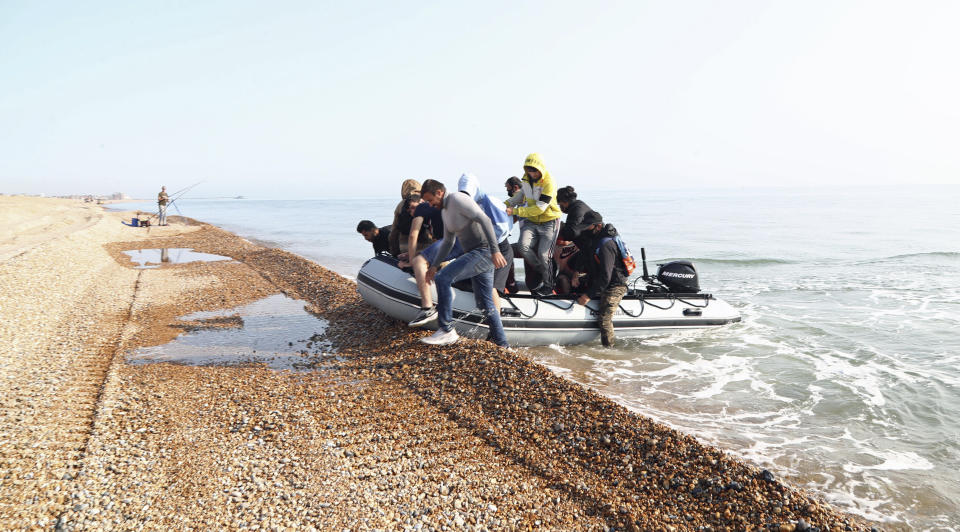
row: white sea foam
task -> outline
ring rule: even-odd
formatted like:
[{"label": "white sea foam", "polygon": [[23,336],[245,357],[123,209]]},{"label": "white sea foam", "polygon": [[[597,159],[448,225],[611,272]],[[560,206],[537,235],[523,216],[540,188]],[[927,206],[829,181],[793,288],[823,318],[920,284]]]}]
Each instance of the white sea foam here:
[{"label": "white sea foam", "polygon": [[859,446],[862,452],[867,452],[873,457],[881,461],[874,465],[866,465],[850,463],[843,464],[843,469],[850,473],[861,473],[868,470],[879,471],[924,470],[934,469],[934,465],[927,459],[912,451],[878,450],[868,449],[866,445]]}]

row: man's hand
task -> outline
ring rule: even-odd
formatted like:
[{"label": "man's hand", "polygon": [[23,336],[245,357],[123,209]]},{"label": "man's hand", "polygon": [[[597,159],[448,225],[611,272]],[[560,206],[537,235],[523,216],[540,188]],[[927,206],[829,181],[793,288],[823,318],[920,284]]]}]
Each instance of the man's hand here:
[{"label": "man's hand", "polygon": [[585,305],[590,301],[590,297],[586,294],[582,294],[577,300],[577,303],[581,305]]},{"label": "man's hand", "polygon": [[502,268],[508,264],[502,253],[498,251],[492,255],[493,264],[497,269]]},{"label": "man's hand", "polygon": [[432,266],[430,266],[426,272],[425,275],[425,280],[427,284],[428,284],[432,283],[434,279],[437,272],[437,271],[436,267]]},{"label": "man's hand", "polygon": [[514,215],[514,211],[513,207],[507,207],[505,213],[510,216]]},{"label": "man's hand", "polygon": [[410,263],[405,260],[399,260],[397,266],[402,269],[410,266]]},{"label": "man's hand", "polygon": [[409,259],[409,252],[402,252],[404,253],[400,253],[397,257],[398,260],[402,262],[407,262]]}]

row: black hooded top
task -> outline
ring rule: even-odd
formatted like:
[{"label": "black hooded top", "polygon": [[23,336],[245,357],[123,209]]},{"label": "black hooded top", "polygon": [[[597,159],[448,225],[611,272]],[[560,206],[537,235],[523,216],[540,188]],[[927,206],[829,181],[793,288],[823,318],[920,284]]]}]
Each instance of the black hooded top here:
[{"label": "black hooded top", "polygon": [[560,235],[563,240],[573,241],[581,251],[585,250],[590,240],[589,235],[583,235],[580,229],[585,215],[592,210],[586,203],[578,199],[569,204],[566,215],[566,220],[562,229]]},{"label": "black hooded top", "polygon": [[583,263],[588,274],[588,283],[584,291],[591,299],[599,299],[604,291],[608,288],[616,286],[626,286],[629,275],[624,264],[616,241],[612,238],[600,245],[604,238],[614,237],[619,234],[612,224],[606,224],[600,232],[595,235],[586,231],[582,234],[590,240],[583,254],[584,258]]}]

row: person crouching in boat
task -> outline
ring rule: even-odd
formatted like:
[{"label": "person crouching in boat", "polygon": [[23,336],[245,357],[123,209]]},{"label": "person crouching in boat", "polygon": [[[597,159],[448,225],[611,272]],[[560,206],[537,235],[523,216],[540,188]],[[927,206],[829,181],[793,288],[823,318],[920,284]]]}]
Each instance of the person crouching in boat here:
[{"label": "person crouching in boat", "polygon": [[583,225],[583,217],[593,210],[583,201],[578,199],[578,195],[572,186],[567,186],[559,189],[557,193],[557,201],[561,211],[567,216],[561,228],[560,234],[561,240],[572,241],[581,250],[586,248],[590,239],[584,235],[583,236],[575,229]]},{"label": "person crouching in boat", "polygon": [[393,256],[397,257],[402,253],[406,252],[406,242],[400,238],[401,233],[396,231],[402,213],[407,201],[411,196],[420,194],[420,182],[414,179],[407,179],[402,182],[401,189],[401,200],[394,210],[394,215],[388,240],[389,244],[389,251]]},{"label": "person crouching in boat", "polygon": [[577,247],[572,241],[564,240],[563,236],[563,228],[561,228],[561,237],[558,238],[554,258],[557,268],[555,288],[555,292],[559,295],[565,295],[570,293],[579,286],[579,279],[582,273],[577,269],[580,262],[580,253]]},{"label": "person crouching in boat", "polygon": [[565,186],[557,190],[557,202],[562,212],[567,216],[561,227],[554,258],[557,268],[556,293],[561,294],[567,294],[579,287],[579,280],[585,273],[582,269],[580,250],[588,248],[592,236],[576,229],[583,226],[583,217],[593,210],[582,200],[577,199],[577,194],[573,186]]},{"label": "person crouching in boat", "polygon": [[[445,186],[436,180],[428,180],[423,183],[421,190],[422,197],[433,206],[442,210],[444,233],[440,250],[426,273],[427,283],[435,280],[438,297],[438,314],[439,328],[433,335],[420,339],[424,343],[436,345],[452,344],[458,340],[459,336],[454,328],[452,310],[453,291],[451,286],[454,282],[470,278],[475,296],[481,300],[492,339],[498,346],[509,347],[501,322],[499,309],[495,308],[492,297],[494,268],[503,268],[507,261],[499,250],[492,222],[475,201],[466,195],[457,193],[447,194]],[[455,240],[459,241],[464,253],[437,273],[440,263],[453,247]]]},{"label": "person crouching in boat", "polygon": [[[417,227],[415,236],[411,241],[410,234],[413,228],[416,210],[421,205],[426,205],[418,192],[409,196],[403,203],[403,210],[400,214],[394,228],[391,232],[391,241],[394,232],[399,233],[400,239],[404,242],[413,242],[413,247],[416,251],[412,254],[406,251],[396,255],[398,261],[398,267],[403,268],[410,266],[410,256],[422,251],[434,241],[429,224],[420,223]],[[406,245],[404,249],[410,249]]]},{"label": "person crouching in boat", "polygon": [[589,237],[588,248],[582,251],[584,262],[588,272],[586,288],[581,285],[582,292],[577,301],[580,305],[585,305],[592,299],[599,299],[599,318],[602,344],[607,347],[615,346],[615,337],[612,318],[627,290],[626,282],[629,275],[616,240],[618,232],[611,224],[604,225],[601,214],[591,210],[583,218],[578,231]]}]

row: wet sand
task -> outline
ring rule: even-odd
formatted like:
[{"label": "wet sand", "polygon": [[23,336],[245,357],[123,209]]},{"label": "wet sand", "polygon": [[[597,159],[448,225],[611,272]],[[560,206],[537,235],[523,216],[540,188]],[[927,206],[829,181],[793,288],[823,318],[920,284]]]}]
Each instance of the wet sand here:
[{"label": "wet sand", "polygon": [[[507,351],[470,339],[441,349],[418,342],[424,334],[391,320],[360,301],[353,282],[296,255],[256,245],[212,226],[172,216],[170,227],[132,228],[121,224],[130,214],[92,211],[81,203],[56,205],[72,221],[65,230],[38,219],[50,200],[0,198],[21,229],[1,234],[6,256],[0,258],[0,529],[255,529],[278,530],[373,529],[396,530],[528,529],[715,530],[868,530],[870,525],[714,448],[636,414],[527,360],[523,350]],[[336,357],[306,347],[302,353],[310,371],[274,371],[262,365],[206,366],[126,363],[127,352],[167,343],[195,325],[176,319],[193,312],[231,309],[279,293],[304,301],[308,311],[330,323],[322,340],[334,346]],[[137,269],[124,250],[169,247],[227,256],[235,261],[162,265],[155,269]]]}]

